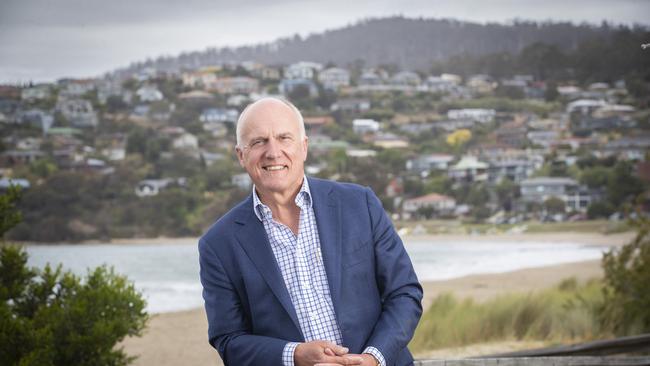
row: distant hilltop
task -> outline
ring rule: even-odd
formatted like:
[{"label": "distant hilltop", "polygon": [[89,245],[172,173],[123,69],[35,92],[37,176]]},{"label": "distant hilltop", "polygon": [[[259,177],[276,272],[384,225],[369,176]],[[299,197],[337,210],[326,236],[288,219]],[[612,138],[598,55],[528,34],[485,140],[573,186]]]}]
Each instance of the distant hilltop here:
[{"label": "distant hilltop", "polygon": [[447,19],[410,18],[395,16],[396,17],[366,19],[352,25],[302,37],[297,35],[270,43],[237,47],[209,48],[203,51],[188,52],[175,56],[166,56],[135,63],[114,72],[117,76],[130,76],[146,68],[170,72],[232,62],[255,61],[267,64],[287,64],[304,60],[347,66],[358,64],[365,66],[392,65],[402,69],[428,70],[433,62],[447,59],[458,54],[481,55],[499,52],[517,53],[527,46],[539,42],[557,45],[561,49],[574,49],[583,39],[606,38],[625,26],[614,26],[604,22],[600,25],[550,22],[514,21],[508,24],[494,23],[483,24]]}]

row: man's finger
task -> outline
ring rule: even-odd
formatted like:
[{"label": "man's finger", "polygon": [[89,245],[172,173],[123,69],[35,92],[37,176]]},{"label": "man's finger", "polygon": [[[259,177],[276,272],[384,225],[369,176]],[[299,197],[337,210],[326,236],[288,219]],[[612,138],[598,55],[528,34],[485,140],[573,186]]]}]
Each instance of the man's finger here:
[{"label": "man's finger", "polygon": [[[330,346],[325,348],[325,353],[330,356],[341,356],[346,354],[350,351],[347,347],[337,346],[339,345],[332,344],[331,348]],[[332,353],[328,353],[328,351],[330,352]]]}]

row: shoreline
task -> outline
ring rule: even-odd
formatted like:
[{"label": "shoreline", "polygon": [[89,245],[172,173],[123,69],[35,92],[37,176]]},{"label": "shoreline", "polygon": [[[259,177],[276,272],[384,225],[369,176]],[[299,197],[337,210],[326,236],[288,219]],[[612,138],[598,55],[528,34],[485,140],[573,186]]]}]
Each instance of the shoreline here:
[{"label": "shoreline", "polygon": [[[525,241],[538,241],[550,244],[559,243],[573,243],[600,246],[618,246],[628,243],[635,237],[636,233],[632,231],[612,234],[573,232],[541,233],[497,234],[442,234],[406,235],[401,238],[406,244],[410,241],[431,241],[433,245],[437,241],[448,243],[460,243],[469,241],[481,243],[497,241],[516,244]],[[20,245],[34,246],[57,245],[169,245],[198,245],[199,236],[195,237],[179,237],[135,238],[121,238],[105,240],[90,240],[77,243],[66,242],[56,243],[24,242],[13,242]]]},{"label": "shoreline", "polygon": [[[162,366],[183,365],[205,365],[222,366],[221,362],[216,351],[209,346],[207,340],[207,322],[203,307],[191,310],[153,314],[142,338],[128,338],[119,344],[130,355],[140,356],[132,365],[141,366],[154,364]],[[566,278],[574,277],[581,282],[593,278],[603,278],[599,259],[578,262],[524,269],[508,272],[492,274],[476,274],[448,280],[422,282],[424,292],[423,307],[425,312],[436,296],[446,292],[451,292],[458,298],[470,298],[476,301],[484,301],[506,293],[530,293],[554,286]],[[499,348],[491,350],[487,353],[501,352]]]}]

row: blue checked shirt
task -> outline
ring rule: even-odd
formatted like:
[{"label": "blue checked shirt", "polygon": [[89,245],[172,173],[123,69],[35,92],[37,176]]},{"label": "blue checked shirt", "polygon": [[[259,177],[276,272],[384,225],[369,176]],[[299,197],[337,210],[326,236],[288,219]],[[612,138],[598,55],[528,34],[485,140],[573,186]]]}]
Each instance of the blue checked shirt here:
[{"label": "blue checked shirt", "polygon": [[[273,219],[271,209],[262,203],[253,187],[253,198],[254,212],[263,224],[272,249],[296,312],[305,341],[326,340],[342,346],[342,336],[337,321],[332,302],[327,278],[321,254],[320,242],[307,179],[304,177],[302,187],[295,199],[295,203],[300,209],[299,228],[297,237],[287,226],[277,222]],[[299,343],[288,342],[283,351],[282,359],[284,366],[294,366],[293,354]],[[374,347],[367,347],[363,352],[373,355],[382,366],[386,365],[383,355]]]}]

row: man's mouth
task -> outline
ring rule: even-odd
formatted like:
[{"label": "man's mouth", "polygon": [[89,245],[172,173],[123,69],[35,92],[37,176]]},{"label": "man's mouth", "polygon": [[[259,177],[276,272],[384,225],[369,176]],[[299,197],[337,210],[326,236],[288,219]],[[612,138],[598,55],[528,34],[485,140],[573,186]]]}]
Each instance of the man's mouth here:
[{"label": "man's mouth", "polygon": [[267,171],[277,171],[282,170],[289,167],[285,166],[287,165],[270,165],[268,166],[264,166],[263,169]]}]

